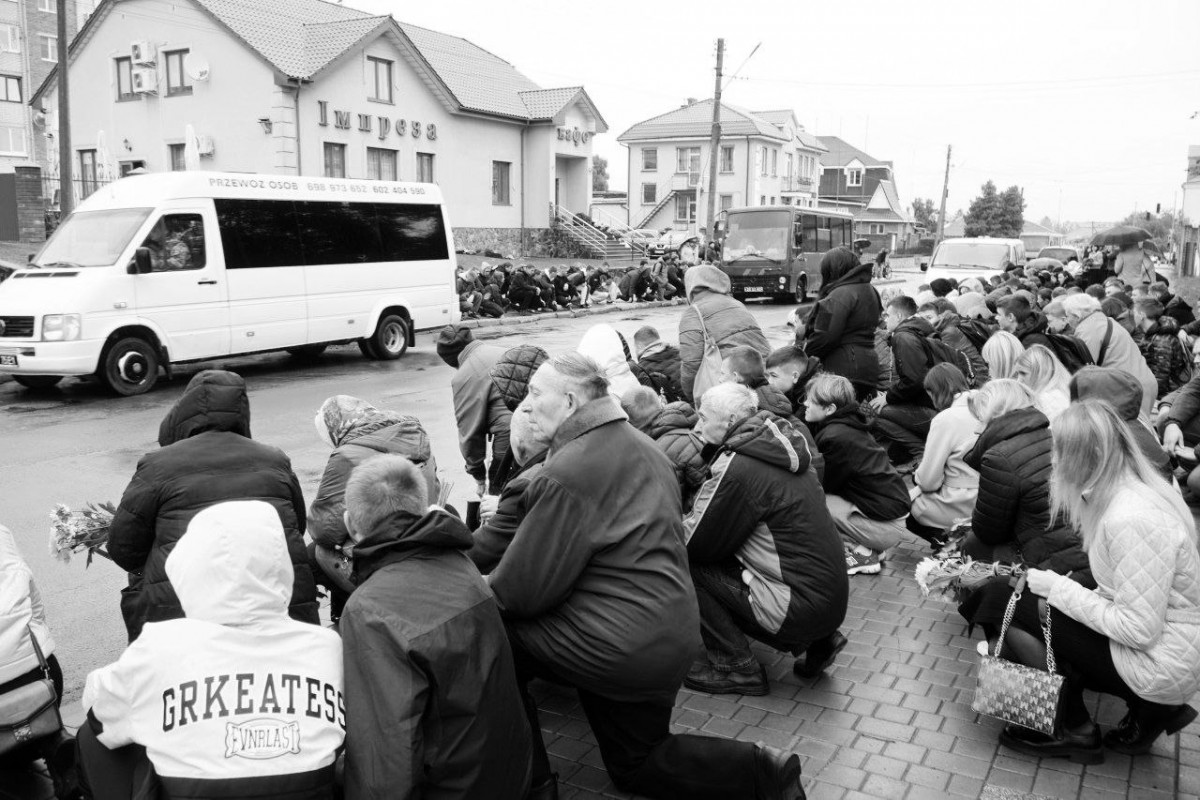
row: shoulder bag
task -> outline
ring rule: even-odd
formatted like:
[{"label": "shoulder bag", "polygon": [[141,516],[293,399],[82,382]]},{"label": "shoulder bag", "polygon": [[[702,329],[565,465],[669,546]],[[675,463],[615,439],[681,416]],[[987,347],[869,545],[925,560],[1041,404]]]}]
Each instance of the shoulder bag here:
[{"label": "shoulder bag", "polygon": [[1022,575],[1007,605],[1000,633],[993,654],[982,656],[972,708],[977,712],[1049,735],[1054,735],[1058,719],[1064,677],[1056,673],[1056,663],[1051,643],[1050,612],[1048,604],[1042,626],[1046,648],[1046,670],[1026,666],[1000,657],[1000,653],[1017,604],[1027,579]]},{"label": "shoulder bag", "polygon": [[695,376],[693,387],[693,396],[694,404],[698,409],[703,394],[710,388],[721,382],[722,358],[716,343],[707,333],[704,319],[699,307],[693,306],[697,314],[702,332],[703,340],[703,354]]},{"label": "shoulder bag", "polygon": [[9,691],[0,696],[0,756],[28,743],[56,733],[63,727],[57,703],[57,696],[47,663],[32,628],[27,625],[27,629],[33,644],[44,677]]}]

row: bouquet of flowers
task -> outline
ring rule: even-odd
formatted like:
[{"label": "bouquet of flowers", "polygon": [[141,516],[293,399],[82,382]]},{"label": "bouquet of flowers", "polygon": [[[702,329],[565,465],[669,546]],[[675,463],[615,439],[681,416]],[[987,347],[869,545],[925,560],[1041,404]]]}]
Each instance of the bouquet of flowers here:
[{"label": "bouquet of flowers", "polygon": [[57,504],[50,516],[52,523],[50,534],[50,553],[63,563],[69,563],[72,554],[87,553],[86,566],[90,566],[95,554],[111,560],[105,548],[108,538],[110,526],[117,509],[110,503],[89,503],[83,510],[73,511],[63,504]]},{"label": "bouquet of flowers", "polygon": [[1006,577],[1019,576],[1025,572],[1025,565],[975,561],[969,557],[955,556],[941,558],[925,558],[915,567],[915,578],[924,596],[931,596],[949,603],[958,604],[962,602],[966,594],[994,577]]}]

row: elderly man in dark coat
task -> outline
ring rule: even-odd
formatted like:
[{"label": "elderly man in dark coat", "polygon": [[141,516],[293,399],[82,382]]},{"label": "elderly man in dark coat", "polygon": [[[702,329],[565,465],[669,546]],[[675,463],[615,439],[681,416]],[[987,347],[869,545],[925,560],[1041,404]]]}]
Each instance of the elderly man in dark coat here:
[{"label": "elderly man in dark coat", "polygon": [[[528,415],[531,427],[552,441],[546,462],[525,488],[526,515],[488,579],[508,628],[517,672],[532,730],[539,731],[536,705],[528,691],[529,680],[539,677],[576,688],[610,776],[620,789],[652,797],[727,798],[735,797],[792,798],[798,794],[799,758],[760,744],[669,733],[673,703],[698,645],[698,614],[684,547],[679,489],[670,463],[650,440],[633,429],[608,394],[608,382],[602,368],[588,357],[573,352],[551,359],[534,374],[529,395],[515,413]],[[532,798],[557,798],[556,783],[541,739],[535,735]]]},{"label": "elderly man in dark coat", "polygon": [[143,457],[121,500],[109,532],[108,552],[116,564],[131,574],[130,586],[122,592],[121,606],[130,642],[138,638],[145,623],[185,617],[183,610],[166,573],[166,559],[196,514],[210,505],[229,500],[256,499],[270,503],[279,513],[295,574],[289,612],[294,620],[319,623],[314,579],[303,540],[306,520],[305,506],[299,483],[287,456],[279,449],[250,439],[250,410],[244,380],[232,372],[208,369],[195,375],[160,425],[159,442],[161,449]]}]

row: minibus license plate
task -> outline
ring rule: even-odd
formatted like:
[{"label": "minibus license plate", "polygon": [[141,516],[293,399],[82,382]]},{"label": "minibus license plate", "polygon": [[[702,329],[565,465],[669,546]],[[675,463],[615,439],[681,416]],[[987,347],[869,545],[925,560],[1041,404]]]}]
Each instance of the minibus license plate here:
[{"label": "minibus license plate", "polygon": [[759,286],[748,286],[744,288],[746,292],[763,292],[763,287]]},{"label": "minibus license plate", "polygon": [[8,355],[0,354],[0,366],[18,366],[18,359],[17,355]]}]

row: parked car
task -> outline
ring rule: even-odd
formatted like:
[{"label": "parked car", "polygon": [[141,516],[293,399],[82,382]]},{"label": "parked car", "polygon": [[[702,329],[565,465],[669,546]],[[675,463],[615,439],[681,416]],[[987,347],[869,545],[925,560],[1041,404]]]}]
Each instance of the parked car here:
[{"label": "parked car", "polygon": [[[1061,245],[1042,247],[1037,254],[1038,258],[1048,257],[1057,259],[1062,262],[1069,272],[1073,274],[1077,274],[1080,268],[1082,261],[1082,256],[1079,248],[1073,246]],[[1071,264],[1072,260],[1075,262],[1073,266]]]},{"label": "parked car", "polygon": [[660,235],[658,231],[654,229],[633,229],[626,232],[620,236],[620,240],[636,248],[646,249],[658,239]]},{"label": "parked car", "polygon": [[646,253],[648,257],[659,258],[669,255],[678,255],[681,260],[688,264],[699,264],[700,238],[697,234],[686,231],[669,230],[664,233],[647,248]]},{"label": "parked car", "polygon": [[925,277],[926,282],[937,278],[950,278],[985,277],[1001,273],[1011,266],[1023,266],[1026,262],[1024,244],[1019,239],[984,237],[944,239],[935,249],[929,261]]}]

